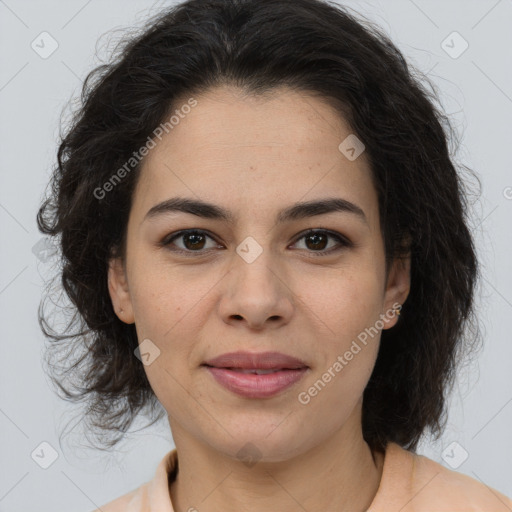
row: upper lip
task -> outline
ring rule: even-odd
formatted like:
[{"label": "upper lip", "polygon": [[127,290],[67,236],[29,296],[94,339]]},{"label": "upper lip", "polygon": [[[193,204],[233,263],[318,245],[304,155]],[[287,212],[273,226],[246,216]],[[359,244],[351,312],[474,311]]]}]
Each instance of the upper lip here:
[{"label": "upper lip", "polygon": [[254,353],[242,351],[237,351],[223,354],[207,361],[202,364],[220,368],[260,369],[294,369],[308,367],[303,361],[295,357],[277,352],[266,352]]}]

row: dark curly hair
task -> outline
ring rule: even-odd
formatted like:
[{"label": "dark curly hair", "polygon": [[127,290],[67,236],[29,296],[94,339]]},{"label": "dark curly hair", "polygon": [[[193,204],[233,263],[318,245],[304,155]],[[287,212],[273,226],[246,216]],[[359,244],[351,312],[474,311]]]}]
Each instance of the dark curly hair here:
[{"label": "dark curly hair", "polygon": [[[263,94],[281,86],[313,94],[330,102],[364,143],[378,197],[380,218],[388,271],[393,259],[411,255],[411,289],[396,327],[383,331],[376,365],[363,395],[363,436],[373,450],[383,450],[389,440],[413,450],[427,429],[439,438],[446,420],[446,397],[453,384],[457,364],[481,336],[474,310],[474,291],[479,269],[469,225],[467,188],[453,164],[448,143],[457,137],[443,109],[435,105],[439,95],[426,76],[414,70],[384,33],[365,18],[324,0],[187,0],[153,16],[139,32],[123,38],[109,61],[90,72],[83,85],[81,102],[64,137],[61,133],[57,161],[49,186],[51,190],[40,206],[36,221],[41,232],[59,238],[62,285],[75,314],[62,333],[51,328],[45,314],[46,295],[39,306],[39,325],[52,342],[46,351],[48,371],[67,401],[87,403],[85,419],[102,438],[102,446],[114,447],[141,411],[150,414],[154,423],[165,414],[151,388],[140,360],[133,355],[138,344],[135,326],[122,323],[115,314],[108,291],[107,278],[109,257],[124,255],[128,215],[141,166],[140,162],[103,198],[96,193],[168,117],[179,95],[197,95],[219,85],[233,85],[250,94]],[[50,361],[55,349],[68,349],[60,361]],[[472,170],[459,166],[475,177]]]}]

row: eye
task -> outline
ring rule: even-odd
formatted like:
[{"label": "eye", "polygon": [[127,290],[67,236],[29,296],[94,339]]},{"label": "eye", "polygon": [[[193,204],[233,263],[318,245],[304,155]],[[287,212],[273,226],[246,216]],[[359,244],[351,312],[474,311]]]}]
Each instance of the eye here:
[{"label": "eye", "polygon": [[214,240],[214,239],[202,230],[184,230],[167,237],[159,245],[167,247],[173,245],[175,240],[178,240],[183,242],[184,247],[178,246],[178,249],[174,249],[170,248],[170,250],[181,253],[202,252],[208,252],[201,250],[205,248],[206,243],[206,239]]},{"label": "eye", "polygon": [[[207,252],[219,245],[215,243],[209,248],[207,246],[207,239],[214,240],[205,230],[191,229],[171,234],[163,239],[159,245],[165,247],[174,252],[190,255],[194,253],[202,254]],[[297,245],[298,241],[304,240],[305,248],[315,256],[320,256],[332,253],[345,247],[352,247],[353,243],[341,234],[325,230],[309,230],[296,239],[293,245]],[[329,239],[335,240],[338,243],[327,249]],[[180,241],[182,246],[176,244],[175,241]],[[178,247],[173,249],[173,245]]]},{"label": "eye", "polygon": [[[310,230],[300,236],[295,243],[303,239],[306,249],[310,249],[314,256],[322,256],[337,251],[344,247],[351,247],[354,245],[348,239],[340,234],[326,230]],[[337,242],[332,248],[326,249],[329,237]]]}]

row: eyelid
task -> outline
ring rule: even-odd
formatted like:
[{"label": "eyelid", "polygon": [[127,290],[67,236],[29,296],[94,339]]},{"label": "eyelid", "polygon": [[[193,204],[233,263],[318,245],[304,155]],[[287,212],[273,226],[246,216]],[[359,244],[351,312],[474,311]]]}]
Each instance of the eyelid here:
[{"label": "eyelid", "polygon": [[[293,244],[294,244],[299,240],[305,236],[317,233],[325,234],[333,238],[338,240],[339,242],[348,246],[354,244],[346,236],[338,232],[325,228],[309,228],[299,233],[295,238]],[[316,252],[321,252],[320,250]]]},{"label": "eyelid", "polygon": [[[184,236],[184,235],[189,234],[198,233],[206,236],[214,241],[218,243],[213,235],[209,231],[205,229],[193,228],[188,228],[170,234],[164,237],[160,243],[158,244],[166,249],[174,240]],[[193,254],[204,254],[210,251],[208,250],[194,251],[179,249],[170,249],[171,251],[180,253]]]},{"label": "eyelid", "polygon": [[332,254],[337,253],[344,249],[354,247],[354,243],[341,233],[324,228],[310,228],[300,233],[296,236],[292,245],[295,245],[299,241],[309,235],[318,233],[327,235],[327,236],[336,240],[338,244],[334,247],[318,251],[309,250],[305,250],[308,254],[315,257],[328,256]]},{"label": "eyelid", "polygon": [[[338,232],[323,228],[309,228],[297,234],[291,245],[295,245],[299,241],[309,235],[318,233],[327,235],[329,237],[334,239],[338,242],[338,246],[330,249],[317,251],[309,250],[305,251],[314,256],[326,256],[339,251],[344,248],[354,247],[354,243],[344,235]],[[173,241],[188,234],[198,233],[204,235],[217,243],[215,236],[205,229],[195,228],[188,228],[166,235],[158,245],[176,253],[190,255],[201,255],[208,254],[212,249],[194,251],[190,250],[184,250],[179,248],[169,249],[169,247]]]}]

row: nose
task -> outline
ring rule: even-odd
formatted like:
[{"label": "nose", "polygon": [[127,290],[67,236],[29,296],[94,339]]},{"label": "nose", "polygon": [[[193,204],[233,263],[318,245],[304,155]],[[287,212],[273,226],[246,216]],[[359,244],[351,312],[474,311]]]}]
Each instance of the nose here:
[{"label": "nose", "polygon": [[289,322],[294,310],[294,298],[290,283],[285,270],[272,256],[270,250],[266,249],[254,261],[244,259],[238,253],[234,255],[232,265],[222,282],[224,287],[219,307],[220,314],[225,322],[230,324],[243,323],[252,330],[261,330],[269,327],[276,328]]}]

